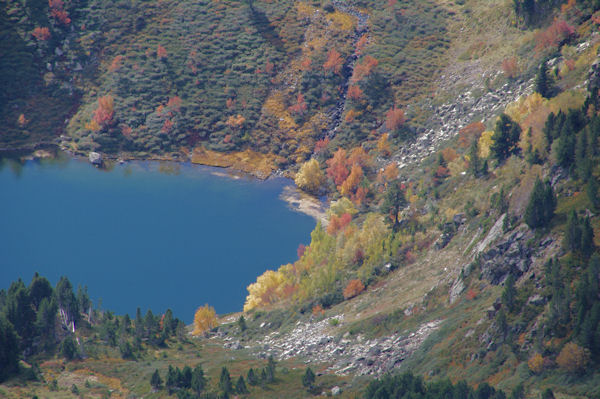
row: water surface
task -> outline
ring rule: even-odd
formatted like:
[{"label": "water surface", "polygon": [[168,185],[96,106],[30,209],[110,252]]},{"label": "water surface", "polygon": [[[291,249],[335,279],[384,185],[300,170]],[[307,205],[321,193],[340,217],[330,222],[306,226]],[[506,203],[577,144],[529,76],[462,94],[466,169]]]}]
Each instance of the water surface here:
[{"label": "water surface", "polygon": [[288,180],[276,178],[263,181],[246,178],[237,179],[214,175],[214,169],[189,165],[138,163],[116,166],[112,171],[100,171],[85,162],[74,160],[48,162],[28,161],[21,169],[5,164],[0,170],[0,288],[7,288],[10,282],[20,277],[28,284],[36,270],[54,284],[65,274],[75,286],[86,285],[93,302],[101,300],[102,308],[133,316],[138,306],[158,312],[171,308],[178,317],[190,323],[197,307],[206,303],[213,305],[219,314],[241,310],[246,294],[246,286],[265,270],[295,260],[298,244],[308,242],[315,221],[308,216],[291,210],[279,197]]}]

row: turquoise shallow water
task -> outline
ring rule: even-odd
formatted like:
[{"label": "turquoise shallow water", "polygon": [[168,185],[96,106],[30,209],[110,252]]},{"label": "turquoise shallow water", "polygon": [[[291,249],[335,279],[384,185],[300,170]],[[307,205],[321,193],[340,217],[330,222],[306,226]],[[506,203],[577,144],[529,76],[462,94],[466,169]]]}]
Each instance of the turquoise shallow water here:
[{"label": "turquoise shallow water", "polygon": [[156,313],[171,308],[178,317],[190,323],[197,307],[209,302],[220,314],[241,310],[246,294],[246,286],[265,270],[295,260],[298,244],[308,244],[315,220],[292,210],[279,197],[284,186],[292,184],[288,179],[262,180],[216,176],[213,169],[188,165],[169,165],[176,173],[160,173],[158,163],[138,163],[116,166],[112,171],[99,171],[85,162],[64,159],[60,162],[28,162],[18,170],[5,163],[0,170],[0,288],[8,288],[10,282],[20,277],[28,284],[36,270],[54,284],[65,274],[75,286],[86,285],[94,304],[101,300],[102,308],[133,316],[138,306],[145,312],[149,307]]}]

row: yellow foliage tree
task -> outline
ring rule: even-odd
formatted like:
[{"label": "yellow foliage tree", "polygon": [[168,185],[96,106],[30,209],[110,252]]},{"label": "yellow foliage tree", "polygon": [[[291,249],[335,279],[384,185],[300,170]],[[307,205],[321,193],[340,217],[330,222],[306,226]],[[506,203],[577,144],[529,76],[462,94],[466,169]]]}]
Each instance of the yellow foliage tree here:
[{"label": "yellow foliage tree", "polygon": [[536,353],[528,360],[528,364],[529,368],[533,373],[538,374],[542,372],[543,368],[543,360],[544,360],[541,354],[537,353]]},{"label": "yellow foliage tree", "polygon": [[299,171],[296,176],[295,181],[296,185],[303,190],[312,193],[318,193],[325,180],[325,176],[322,170],[318,161],[313,158],[302,165]]},{"label": "yellow foliage tree", "polygon": [[480,158],[488,158],[490,154],[490,146],[491,146],[493,142],[492,137],[494,133],[493,131],[486,131],[481,134],[481,136],[478,141],[479,154]]},{"label": "yellow foliage tree", "polygon": [[286,286],[291,285],[291,281],[287,277],[285,271],[289,270],[285,265],[276,271],[268,270],[256,279],[258,280],[247,287],[248,293],[244,307],[245,312],[257,307],[263,307],[276,302],[278,300],[283,298]]},{"label": "yellow foliage tree", "polygon": [[589,351],[572,342],[568,342],[562,349],[556,360],[558,365],[562,368],[572,373],[580,373],[585,371],[590,359]]},{"label": "yellow foliage tree", "polygon": [[357,164],[353,164],[350,174],[346,180],[342,184],[340,188],[341,194],[345,196],[350,195],[357,188],[360,183],[362,179],[364,174],[362,168]]},{"label": "yellow foliage tree", "polygon": [[193,335],[199,335],[204,333],[210,330],[218,325],[215,309],[207,304],[203,306],[198,308],[195,313],[194,320],[194,326]]}]

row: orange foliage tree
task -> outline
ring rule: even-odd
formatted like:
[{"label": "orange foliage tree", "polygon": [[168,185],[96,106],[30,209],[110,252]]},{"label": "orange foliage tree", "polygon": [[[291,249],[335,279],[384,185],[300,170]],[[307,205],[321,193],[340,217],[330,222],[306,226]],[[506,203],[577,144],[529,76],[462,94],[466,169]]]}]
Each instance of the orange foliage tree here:
[{"label": "orange foliage tree", "polygon": [[332,178],[336,186],[341,185],[346,179],[350,173],[348,169],[346,157],[346,150],[339,148],[334,154],[332,158],[326,161],[328,166],[327,171],[327,175]]},{"label": "orange foliage tree", "polygon": [[51,33],[47,27],[36,27],[32,32],[32,36],[33,36],[38,40],[46,41],[51,37]]},{"label": "orange foliage tree", "polygon": [[356,82],[361,80],[370,75],[373,70],[378,64],[378,60],[370,56],[365,56],[360,63],[358,63],[355,67],[353,75],[351,79],[352,82]]},{"label": "orange foliage tree", "polygon": [[215,309],[207,304],[203,306],[198,308],[194,316],[194,326],[193,335],[199,335],[211,330],[218,325]]},{"label": "orange foliage tree", "polygon": [[299,115],[303,115],[307,110],[307,105],[305,101],[305,98],[302,93],[299,93],[296,100],[296,103],[288,108],[291,113]]},{"label": "orange foliage tree", "polygon": [[168,56],[166,49],[161,45],[159,44],[157,47],[157,49],[156,54],[158,59],[166,59]]},{"label": "orange foliage tree", "polygon": [[329,223],[327,227],[327,232],[331,235],[336,235],[339,231],[343,231],[349,224],[351,222],[352,218],[351,214],[347,213],[343,213],[342,215],[338,216],[334,214],[330,215]]},{"label": "orange foliage tree", "polygon": [[405,121],[405,116],[403,110],[394,106],[386,113],[386,119],[385,124],[387,129],[391,131],[395,131],[401,127]]},{"label": "orange foliage tree", "polygon": [[482,122],[478,121],[479,122],[474,122],[466,126],[459,131],[459,138],[458,140],[460,147],[465,148],[469,147],[474,140],[478,140],[481,135],[485,130],[485,126]]},{"label": "orange foliage tree", "polygon": [[347,299],[353,298],[363,292],[365,288],[364,284],[358,279],[352,279],[347,285],[343,292],[344,298]]},{"label": "orange foliage tree", "polygon": [[354,193],[358,186],[361,182],[364,175],[363,170],[359,164],[355,163],[352,167],[349,175],[345,181],[342,184],[340,188],[340,193],[345,196],[348,196]]},{"label": "orange foliage tree", "polygon": [[24,127],[30,121],[26,119],[24,114],[20,114],[17,120],[17,122],[20,127]]},{"label": "orange foliage tree", "polygon": [[94,112],[92,120],[99,126],[102,127],[108,125],[112,121],[114,114],[114,98],[110,95],[98,97],[98,108]]},{"label": "orange foliage tree", "polygon": [[343,65],[343,59],[341,55],[338,51],[334,49],[330,49],[328,53],[327,59],[323,66],[324,69],[330,72],[335,72],[333,73],[339,74]]},{"label": "orange foliage tree", "polygon": [[507,78],[511,79],[515,78],[518,74],[519,70],[518,67],[517,58],[514,56],[509,58],[505,58],[502,63],[502,69],[504,73]]},{"label": "orange foliage tree", "polygon": [[55,20],[64,25],[69,25],[71,22],[68,12],[64,8],[64,2],[61,0],[48,0],[51,15]]},{"label": "orange foliage tree", "polygon": [[356,85],[351,85],[348,89],[347,95],[351,100],[356,101],[360,100],[363,96],[363,92],[360,87]]}]

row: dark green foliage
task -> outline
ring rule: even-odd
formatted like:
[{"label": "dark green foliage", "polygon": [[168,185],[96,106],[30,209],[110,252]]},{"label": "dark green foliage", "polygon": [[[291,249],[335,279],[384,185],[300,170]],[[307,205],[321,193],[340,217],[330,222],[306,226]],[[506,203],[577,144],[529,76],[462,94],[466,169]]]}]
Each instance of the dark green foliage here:
[{"label": "dark green foliage", "polygon": [[468,169],[471,174],[475,177],[479,177],[487,175],[488,172],[487,163],[483,162],[479,156],[478,144],[475,139],[471,144],[468,154],[469,158],[469,164]]},{"label": "dark green foliage", "polygon": [[265,381],[267,383],[272,383],[275,379],[275,373],[276,363],[274,360],[273,356],[269,356],[268,363],[266,367],[265,368],[265,372],[266,376]]},{"label": "dark green foliage", "polygon": [[221,371],[219,382],[219,388],[221,392],[226,394],[233,393],[233,388],[231,378],[228,369],[224,366]]},{"label": "dark green foliage", "polygon": [[509,202],[505,192],[505,190],[503,186],[500,191],[492,194],[490,200],[490,206],[498,212],[498,214],[502,214],[507,212],[509,208]]},{"label": "dark green foliage", "polygon": [[521,129],[520,125],[512,120],[509,116],[503,113],[500,116],[496,124],[492,138],[493,142],[490,149],[494,157],[500,162],[502,162],[510,156],[519,152],[519,148],[518,144],[520,139]]},{"label": "dark green foliage", "polygon": [[165,384],[169,394],[170,396],[178,387],[178,374],[174,368],[170,365],[169,366],[167,376]]},{"label": "dark green foliage", "polygon": [[600,200],[598,184],[597,179],[593,177],[589,179],[587,186],[587,194],[588,198],[592,204],[592,205],[596,210],[600,209]]},{"label": "dark green foliage", "polygon": [[186,365],[181,371],[178,376],[179,381],[178,384],[181,388],[187,389],[191,388],[192,384],[193,373],[191,368],[190,367]]},{"label": "dark green foliage", "polygon": [[515,277],[510,273],[504,283],[504,289],[502,293],[502,303],[510,313],[515,310],[516,298]]},{"label": "dark green foliage", "polygon": [[395,181],[389,183],[386,191],[384,195],[384,199],[383,203],[381,207],[381,212],[385,214],[391,216],[385,220],[391,221],[394,231],[397,231],[399,224],[399,212],[406,206],[406,202],[405,195],[403,191],[400,186],[400,181]]},{"label": "dark green foliage", "polygon": [[61,354],[64,358],[68,360],[72,360],[78,356],[77,344],[75,340],[72,336],[73,335],[68,335],[63,341],[61,345]]},{"label": "dark green foliage", "polygon": [[258,378],[255,373],[253,368],[250,368],[248,371],[247,377],[248,383],[252,386],[253,386],[257,385],[259,381]]},{"label": "dark green foliage", "polygon": [[594,250],[594,240],[593,242],[594,233],[590,223],[589,217],[581,218],[578,217],[575,211],[573,211],[568,215],[566,228],[563,242],[563,246],[565,249],[583,257],[583,259],[587,259],[591,255]]},{"label": "dark green foliage", "polygon": [[536,180],[525,211],[524,219],[528,226],[533,229],[547,226],[553,218],[556,205],[556,198],[552,188],[548,182],[544,183],[538,177]]},{"label": "dark green foliage", "polygon": [[509,398],[512,399],[524,399],[525,397],[525,391],[524,387],[522,383],[520,383],[514,388],[513,389]]},{"label": "dark green foliage", "polygon": [[238,320],[238,325],[240,329],[242,332],[246,330],[247,328],[246,322],[244,317],[245,316],[241,315]]},{"label": "dark green foliage", "polygon": [[311,368],[309,367],[308,366],[302,378],[302,385],[308,389],[312,389],[314,385],[315,381],[315,375]]},{"label": "dark green foliage", "polygon": [[150,383],[153,389],[157,390],[161,389],[162,384],[162,380],[159,373],[158,369],[157,368],[153,374],[152,374],[151,378]]},{"label": "dark green foliage", "polygon": [[240,375],[236,383],[235,390],[238,394],[245,394],[249,393],[249,392],[246,386],[243,376]]},{"label": "dark green foliage", "polygon": [[60,309],[66,314],[68,322],[72,322],[77,323],[79,319],[79,308],[77,300],[73,291],[72,285],[66,276],[62,276],[56,286],[54,293],[57,303]]},{"label": "dark green foliage", "polygon": [[194,369],[192,373],[191,385],[191,389],[198,395],[202,393],[207,385],[207,381],[204,375],[204,372],[201,365],[197,365]]},{"label": "dark green foliage", "polygon": [[549,387],[542,392],[541,399],[555,399],[555,397],[553,392]]},{"label": "dark green foliage", "polygon": [[10,375],[17,372],[18,370],[19,350],[18,337],[12,324],[0,313],[0,382],[4,381]]},{"label": "dark green foliage", "polygon": [[471,388],[463,381],[453,384],[447,380],[430,383],[425,383],[422,378],[409,373],[398,375],[387,375],[370,383],[367,387],[363,398],[368,399],[398,398],[425,399],[449,398],[472,399],[505,399],[505,394],[501,391],[497,390],[485,383],[481,383],[475,391]]},{"label": "dark green foliage", "polygon": [[583,346],[589,349],[594,356],[600,355],[600,283],[599,279],[600,275],[600,256],[596,252],[590,259],[576,288],[575,295],[575,318],[576,322],[575,331],[578,336],[579,343]]},{"label": "dark green foliage", "polygon": [[551,79],[548,75],[547,61],[544,60],[540,65],[536,76],[535,83],[535,90],[543,97],[548,98],[552,97],[553,91],[553,84]]},{"label": "dark green foliage", "polygon": [[41,276],[36,272],[30,284],[29,288],[29,292],[31,303],[35,308],[35,310],[39,308],[43,299],[51,299],[53,291],[52,287],[50,283],[46,278]]}]

